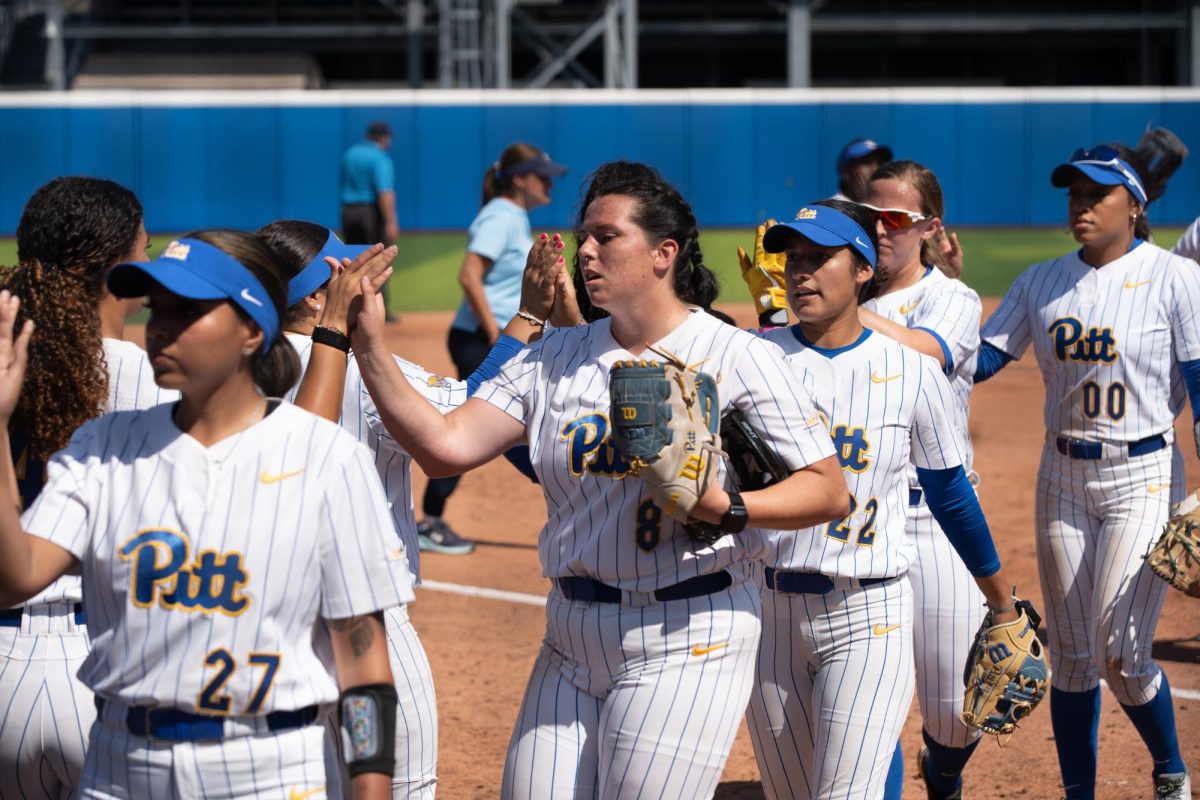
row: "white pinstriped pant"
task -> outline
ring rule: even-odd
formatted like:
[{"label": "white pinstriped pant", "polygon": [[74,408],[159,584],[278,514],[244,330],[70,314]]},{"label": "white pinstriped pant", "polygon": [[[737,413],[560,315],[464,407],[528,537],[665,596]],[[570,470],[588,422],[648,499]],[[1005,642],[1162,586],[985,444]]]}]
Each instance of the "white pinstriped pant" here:
[{"label": "white pinstriped pant", "polygon": [[156,742],[127,733],[123,721],[129,707],[109,702],[92,728],[79,797],[91,800],[194,800],[235,800],[264,797],[303,797],[307,800],[325,800],[324,729],[319,723],[274,733],[266,732],[264,718],[230,718],[225,728],[238,727],[245,734],[210,742]]},{"label": "white pinstriped pant", "polygon": [[843,579],[827,594],[786,594],[763,588],[763,636],[748,716],[751,737],[767,797],[827,800],[873,800],[882,797],[887,773],[913,693],[912,590],[906,577],[854,589]]},{"label": "white pinstriped pant", "polygon": [[[728,589],[705,596],[642,606],[569,601],[555,588],[548,598],[546,639],[535,663],[508,750],[500,796],[508,800],[536,798],[711,798],[734,741],[750,692],[760,632],[758,591],[742,574]],[[730,573],[748,572],[744,565],[733,566]]]},{"label": "white pinstriped pant", "polygon": [[[431,667],[424,649],[410,620],[406,604],[386,609],[384,615],[391,669],[398,696],[395,755],[396,765],[392,785],[392,800],[431,800],[435,797],[438,721]],[[326,770],[329,797],[350,800],[352,793],[341,750],[341,743],[336,706],[327,707],[324,719],[326,730]]]},{"label": "white pinstriped pant", "polygon": [[1039,469],[1036,503],[1038,565],[1046,618],[1053,687],[1075,693],[1092,689],[1104,678],[1121,704],[1138,705],[1151,701],[1158,691],[1160,670],[1151,658],[1153,635],[1168,587],[1144,563],[1143,558],[1167,521],[1170,505],[1183,498],[1183,469],[1172,470],[1172,455],[1177,449],[1167,448],[1136,458],[1093,460],[1071,459],[1057,452],[1051,441],[1044,451]]},{"label": "white pinstriped pant", "polygon": [[973,640],[985,616],[985,598],[926,504],[909,507],[906,531],[916,546],[916,554],[907,572],[914,598],[914,659],[916,667],[916,691],[925,730],[933,740],[947,747],[962,748],[982,737],[982,730],[965,725],[961,719],[964,694],[963,672]]},{"label": "white pinstriped pant", "polygon": [[74,677],[90,649],[86,628],[74,623],[73,603],[56,603],[27,608],[21,628],[0,627],[0,798],[56,799],[69,797],[78,787],[86,753],[88,732],[96,716],[92,692]]}]

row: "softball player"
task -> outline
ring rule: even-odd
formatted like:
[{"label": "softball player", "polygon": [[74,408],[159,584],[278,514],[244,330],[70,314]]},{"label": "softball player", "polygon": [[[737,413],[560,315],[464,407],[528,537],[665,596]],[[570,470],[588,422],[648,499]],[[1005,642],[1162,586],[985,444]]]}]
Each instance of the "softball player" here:
[{"label": "softball player", "polygon": [[748,569],[740,539],[727,536],[710,548],[697,545],[650,500],[608,441],[608,371],[615,360],[650,356],[646,342],[721,376],[721,403],[741,408],[796,472],[773,489],[737,496],[714,484],[692,514],[734,532],[747,524],[795,527],[831,519],[847,510],[845,490],[827,437],[806,394],[793,386],[778,349],[689,306],[709,306],[716,293],[715,276],[703,266],[694,218],[684,198],[646,167],[641,179],[606,185],[604,193],[591,193],[582,207],[580,261],[589,302],[611,314],[591,325],[552,331],[512,360],[468,402],[444,418],[409,387],[382,343],[382,309],[371,302],[356,332],[355,354],[388,429],[425,469],[435,475],[461,471],[485,462],[519,441],[527,441],[547,502],[548,520],[538,539],[544,573],[554,581],[547,608],[547,630],[510,743],[501,790],[501,797],[712,796],[748,698],[759,634],[758,595],[745,581]]},{"label": "softball player", "polygon": [[1020,275],[984,327],[975,381],[984,380],[1032,345],[1046,386],[1045,421],[1047,436],[1037,481],[1036,520],[1039,572],[1045,601],[1052,666],[1051,714],[1064,786],[1068,800],[1094,797],[1101,678],[1105,679],[1150,751],[1157,798],[1190,798],[1190,780],[1177,743],[1172,701],[1166,674],[1150,659],[1153,635],[1167,588],[1141,561],[1167,518],[1169,505],[1183,496],[1183,475],[1170,467],[1174,414],[1170,400],[1171,368],[1178,363],[1195,413],[1200,395],[1200,275],[1194,264],[1147,242],[1146,206],[1158,189],[1147,182],[1147,172],[1129,148],[1107,145],[1077,152],[1050,176],[1054,186],[1067,188],[1068,222],[1080,250],[1033,266]]},{"label": "softball player", "polygon": [[[933,265],[942,258],[944,202],[940,184],[932,171],[910,160],[885,163],[871,178],[864,197],[879,239],[879,270],[886,275],[877,296],[863,304],[859,315],[863,325],[935,359],[950,383],[955,425],[949,432],[956,438],[964,469],[972,476],[973,450],[966,425],[983,307],[978,295],[959,280],[951,279]],[[924,745],[918,755],[918,773],[924,778],[929,799],[952,798],[961,793],[961,774],[982,733],[961,723],[964,690],[962,672],[972,638],[985,616],[984,598],[932,514],[914,468],[910,472],[909,510],[906,531],[914,546],[908,577],[913,590],[916,691],[922,715]],[[887,796],[891,800],[899,800],[903,764],[897,757]]]},{"label": "softball player", "polygon": [[[543,150],[529,144],[513,143],[484,172],[480,210],[470,226],[467,249],[458,278],[465,294],[453,320],[448,340],[448,348],[463,381],[480,366],[505,325],[518,312],[523,269],[532,244],[528,211],[550,203],[553,180],[566,174],[566,167],[553,161]],[[457,486],[458,476],[430,479],[423,497],[423,517],[418,529],[422,549],[449,554],[471,553],[475,544],[460,537],[443,519],[445,504]]]},{"label": "softball player", "polygon": [[[986,523],[966,476],[960,436],[946,436],[961,424],[955,397],[937,362],[860,324],[858,303],[875,291],[876,241],[868,211],[852,203],[830,199],[803,207],[794,221],[767,229],[762,242],[766,252],[786,253],[785,277],[789,304],[800,323],[763,334],[783,348],[828,425],[851,498],[851,512],[842,519],[807,529],[762,531],[763,636],[749,718],[752,739],[768,797],[879,798],[913,691],[913,601],[907,574],[914,559],[914,544],[904,531],[910,499],[909,463],[915,466],[932,514],[939,518],[1001,623],[1018,617]],[[975,631],[964,633],[966,647]]]},{"label": "softball player", "polygon": [[[32,349],[30,378],[25,384],[10,430],[21,501],[28,508],[42,489],[47,457],[66,443],[76,427],[104,411],[147,408],[177,395],[156,386],[144,351],[121,338],[129,302],[103,291],[103,273],[122,259],[144,259],[148,242],[142,222],[142,206],[130,191],[110,181],[80,176],[55,179],[37,190],[23,211],[16,236],[20,263],[6,274],[4,286],[23,302],[22,317],[34,321],[40,336]],[[89,649],[79,577],[64,577],[21,606],[0,613],[0,797],[58,798],[76,790],[84,760],[87,734],[96,714],[91,692],[74,677]]]},{"label": "softball player", "polygon": [[[108,287],[116,296],[149,296],[148,346],[157,384],[181,391],[181,401],[144,411],[115,413],[83,425],[50,463],[46,488],[20,521],[15,515],[10,466],[0,482],[8,496],[0,505],[0,599],[28,597],[64,573],[81,569],[92,644],[79,676],[95,693],[100,707],[83,772],[80,796],[226,797],[318,795],[324,788],[323,731],[315,722],[318,704],[334,701],[338,684],[356,796],[389,794],[395,703],[379,611],[413,598],[406,560],[390,529],[387,506],[365,450],[337,427],[295,407],[265,398],[286,391],[299,375],[296,354],[278,332],[287,286],[265,246],[253,235],[211,230],[172,242],[156,262],[120,264],[108,273]],[[13,360],[8,348],[0,348],[6,380],[0,398],[0,419],[10,417],[31,327],[25,326]],[[319,616],[327,621],[338,681],[313,651]],[[10,325],[16,302],[3,295],[4,322]]]}]

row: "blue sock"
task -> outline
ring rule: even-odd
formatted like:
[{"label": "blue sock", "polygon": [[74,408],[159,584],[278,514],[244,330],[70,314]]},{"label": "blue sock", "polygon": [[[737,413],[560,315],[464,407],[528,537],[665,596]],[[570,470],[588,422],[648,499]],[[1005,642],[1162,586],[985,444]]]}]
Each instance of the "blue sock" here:
[{"label": "blue sock", "polygon": [[1050,692],[1050,708],[1052,725],[1063,784],[1067,800],[1094,800],[1098,743],[1098,730],[1100,715],[1100,689],[1096,688],[1082,692],[1070,692],[1052,688]]},{"label": "blue sock", "polygon": [[923,729],[923,738],[928,751],[926,767],[926,776],[929,787],[938,794],[949,795],[961,785],[961,774],[972,754],[979,743],[978,739],[963,748],[948,747],[937,742]]},{"label": "blue sock", "polygon": [[1180,773],[1186,771],[1178,743],[1172,697],[1165,672],[1160,672],[1161,682],[1159,690],[1155,697],[1145,704],[1135,706],[1121,705],[1150,751],[1154,764],[1153,775]]},{"label": "blue sock", "polygon": [[901,744],[898,740],[889,768],[884,789],[883,800],[901,800],[903,784],[903,756]]}]

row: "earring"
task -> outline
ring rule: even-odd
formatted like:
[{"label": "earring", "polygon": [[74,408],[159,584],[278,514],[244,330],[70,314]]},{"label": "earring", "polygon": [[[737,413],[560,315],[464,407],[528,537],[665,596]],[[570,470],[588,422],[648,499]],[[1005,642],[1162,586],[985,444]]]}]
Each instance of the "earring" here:
[{"label": "earring", "polygon": [[320,311],[321,309],[321,305],[319,304],[314,304],[314,310],[316,311]]},{"label": "earring", "polygon": [[243,356],[248,358],[252,356],[254,352],[254,350],[248,348],[243,350]]}]

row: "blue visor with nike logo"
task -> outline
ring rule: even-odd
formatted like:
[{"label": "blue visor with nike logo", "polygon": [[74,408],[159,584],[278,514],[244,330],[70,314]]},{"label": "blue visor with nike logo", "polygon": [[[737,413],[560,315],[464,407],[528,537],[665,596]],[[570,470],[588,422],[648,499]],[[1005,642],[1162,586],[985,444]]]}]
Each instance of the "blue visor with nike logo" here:
[{"label": "blue visor with nike logo", "polygon": [[766,231],[763,238],[763,247],[766,252],[779,253],[785,251],[790,232],[795,232],[818,245],[830,247],[849,246],[860,254],[874,270],[877,264],[876,250],[869,236],[860,225],[844,213],[826,206],[815,205],[802,208],[791,222],[776,224]]},{"label": "blue visor with nike logo", "polygon": [[280,320],[274,303],[263,286],[248,269],[237,260],[217,247],[196,239],[183,238],[170,242],[157,259],[147,262],[126,262],[115,265],[108,273],[107,284],[113,296],[129,298],[146,296],[156,283],[169,292],[188,299],[201,300],[228,299],[249,316],[264,332],[264,351],[280,335]]}]

